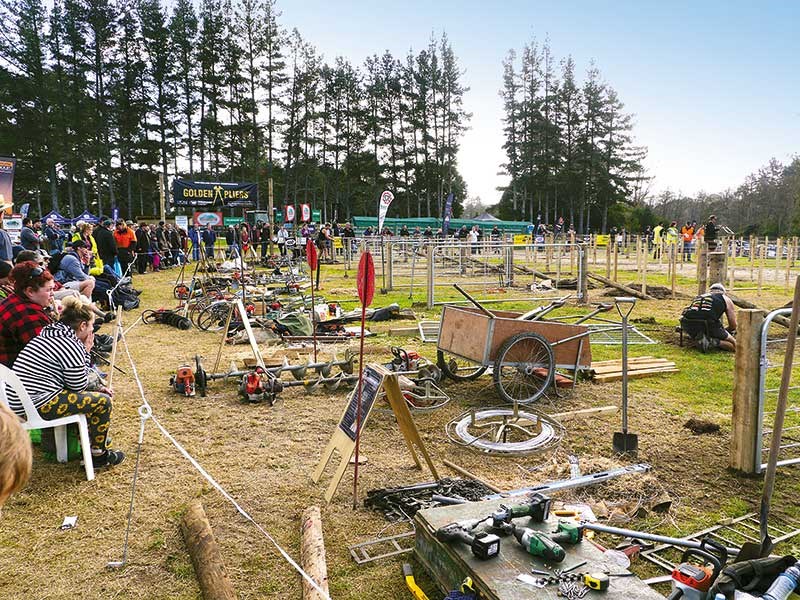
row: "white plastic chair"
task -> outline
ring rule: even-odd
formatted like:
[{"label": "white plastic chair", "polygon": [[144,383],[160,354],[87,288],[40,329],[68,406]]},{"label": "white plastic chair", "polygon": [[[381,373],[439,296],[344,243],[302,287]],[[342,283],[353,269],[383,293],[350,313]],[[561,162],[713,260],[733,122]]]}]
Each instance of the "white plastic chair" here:
[{"label": "white plastic chair", "polygon": [[67,434],[67,425],[71,423],[77,423],[80,436],[82,452],[87,480],[94,480],[94,474],[87,421],[85,414],[70,415],[52,420],[44,420],[38,412],[21,382],[15,373],[0,363],[0,399],[8,405],[5,389],[9,384],[14,390],[22,405],[26,414],[26,420],[21,423],[26,430],[53,428],[58,462],[66,463],[68,459]]}]

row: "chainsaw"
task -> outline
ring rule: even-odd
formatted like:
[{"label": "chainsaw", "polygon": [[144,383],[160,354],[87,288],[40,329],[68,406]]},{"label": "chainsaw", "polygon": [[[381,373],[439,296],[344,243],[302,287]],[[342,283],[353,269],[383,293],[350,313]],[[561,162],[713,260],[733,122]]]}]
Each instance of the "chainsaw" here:
[{"label": "chainsaw", "polygon": [[391,362],[384,365],[388,370],[395,372],[404,372],[417,371],[419,375],[415,378],[418,382],[431,381],[437,385],[442,379],[442,372],[435,364],[415,351],[408,351],[402,348],[392,346],[391,351],[393,358]]}]

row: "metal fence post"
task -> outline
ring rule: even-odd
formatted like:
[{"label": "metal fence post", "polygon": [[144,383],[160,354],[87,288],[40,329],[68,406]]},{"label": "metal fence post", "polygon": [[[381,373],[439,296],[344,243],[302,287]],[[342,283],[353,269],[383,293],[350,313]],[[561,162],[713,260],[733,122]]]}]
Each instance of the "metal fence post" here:
[{"label": "metal fence post", "polygon": [[578,304],[584,305],[589,303],[588,274],[588,248],[586,244],[581,244],[577,247],[579,252],[578,271]]},{"label": "metal fence post", "polygon": [[427,259],[426,280],[427,284],[426,297],[426,306],[428,310],[432,310],[434,306],[434,244],[429,244],[426,249]]},{"label": "metal fence post", "polygon": [[757,438],[759,434],[759,367],[762,325],[764,321],[764,313],[759,310],[738,310],[737,315],[737,337],[735,361],[731,442],[729,464],[731,468],[749,474],[755,473],[761,457],[757,447]]},{"label": "metal fence post", "polygon": [[387,291],[393,291],[393,254],[395,243],[393,242],[388,242],[386,245],[386,251],[388,255],[387,262]]}]

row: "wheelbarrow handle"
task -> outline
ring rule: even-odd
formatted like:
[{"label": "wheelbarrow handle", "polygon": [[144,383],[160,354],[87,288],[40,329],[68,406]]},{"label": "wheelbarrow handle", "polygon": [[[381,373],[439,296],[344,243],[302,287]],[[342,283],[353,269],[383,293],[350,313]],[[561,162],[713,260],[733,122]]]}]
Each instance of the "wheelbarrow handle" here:
[{"label": "wheelbarrow handle", "polygon": [[487,309],[456,283],[453,284],[455,289],[461,293],[464,297],[472,303],[487,316],[492,319],[496,316]]}]

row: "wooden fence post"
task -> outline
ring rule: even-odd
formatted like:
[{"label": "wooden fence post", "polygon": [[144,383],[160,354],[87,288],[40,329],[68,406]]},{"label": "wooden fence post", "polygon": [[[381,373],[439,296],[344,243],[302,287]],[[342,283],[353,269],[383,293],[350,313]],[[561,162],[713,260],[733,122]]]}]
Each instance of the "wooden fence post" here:
[{"label": "wooden fence post", "polygon": [[193,564],[200,589],[205,600],[236,600],[237,596],[234,590],[223,560],[220,549],[200,501],[195,499],[189,505],[181,520],[181,531]]},{"label": "wooden fence post", "polygon": [[[611,244],[608,240],[606,247],[606,266],[605,275],[606,279],[611,279]],[[609,238],[610,241],[610,235]]]},{"label": "wooden fence post", "polygon": [[698,275],[697,279],[698,283],[698,296],[706,293],[708,278],[708,255],[709,253],[705,242],[703,241],[698,248],[698,254],[697,259]]},{"label": "wooden fence post", "polygon": [[[329,591],[326,558],[323,536],[320,509],[314,505],[304,511],[301,520],[301,561],[303,569],[327,595]],[[304,577],[302,583],[302,594],[303,600],[320,600],[325,597],[313,587]]]},{"label": "wooden fence post", "polygon": [[755,472],[756,461],[760,461],[761,457],[756,455],[755,448],[758,431],[759,362],[761,329],[764,319],[764,313],[759,310],[748,310],[737,311],[737,343],[735,359],[731,442],[729,464],[731,468],[750,474]]},{"label": "wooden fence post", "polygon": [[707,252],[708,273],[707,280],[710,286],[716,283],[724,283],[726,276],[725,264],[726,252],[722,251]]}]

